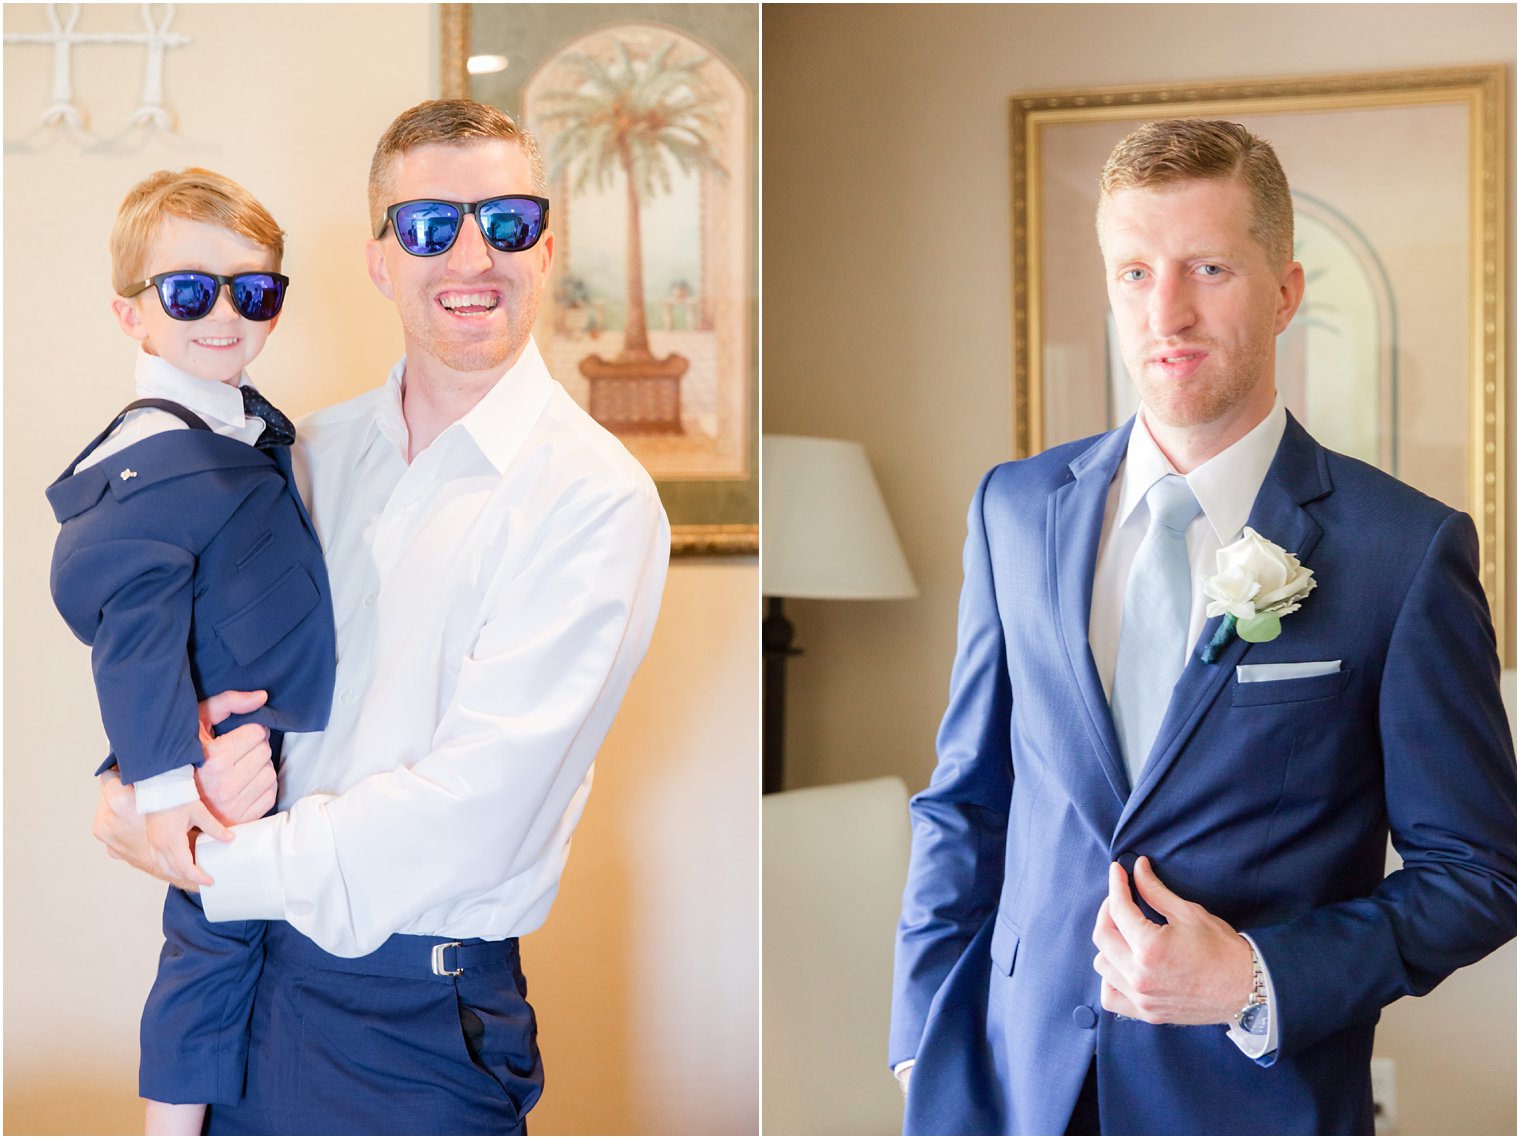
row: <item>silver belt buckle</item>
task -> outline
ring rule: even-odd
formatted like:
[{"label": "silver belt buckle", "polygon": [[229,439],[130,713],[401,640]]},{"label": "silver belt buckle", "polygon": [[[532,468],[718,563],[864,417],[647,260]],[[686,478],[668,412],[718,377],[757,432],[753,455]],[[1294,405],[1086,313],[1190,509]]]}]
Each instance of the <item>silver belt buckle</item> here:
[{"label": "silver belt buckle", "polygon": [[457,976],[463,973],[462,967],[450,970],[445,967],[444,954],[447,949],[460,947],[462,943],[458,942],[439,943],[432,948],[431,959],[431,970],[434,975],[445,976]]}]

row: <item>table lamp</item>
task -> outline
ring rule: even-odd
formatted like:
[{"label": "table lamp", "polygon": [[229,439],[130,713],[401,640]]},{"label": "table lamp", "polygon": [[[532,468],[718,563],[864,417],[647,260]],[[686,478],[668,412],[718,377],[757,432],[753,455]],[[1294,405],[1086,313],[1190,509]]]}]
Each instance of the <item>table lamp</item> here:
[{"label": "table lamp", "polygon": [[762,439],[762,591],[767,600],[763,629],[764,664],[763,792],[781,791],[784,784],[785,671],[787,658],[800,652],[793,644],[794,629],[782,610],[784,598],[862,600],[916,597],[917,590],[862,444],[853,441],[767,434]]}]

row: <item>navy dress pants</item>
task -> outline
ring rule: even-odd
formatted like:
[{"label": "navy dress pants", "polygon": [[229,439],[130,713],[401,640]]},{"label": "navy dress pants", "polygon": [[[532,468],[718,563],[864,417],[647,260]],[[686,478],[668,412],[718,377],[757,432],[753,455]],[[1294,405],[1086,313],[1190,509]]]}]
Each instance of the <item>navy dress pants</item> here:
[{"label": "navy dress pants", "polygon": [[369,956],[349,959],[331,956],[284,922],[268,922],[264,964],[254,995],[245,1096],[235,1106],[211,1105],[205,1133],[231,1135],[335,1135],[346,1134],[523,1135],[525,1116],[542,1092],[542,1074],[533,1009],[528,1005],[516,940],[448,942],[445,938],[395,935]]}]

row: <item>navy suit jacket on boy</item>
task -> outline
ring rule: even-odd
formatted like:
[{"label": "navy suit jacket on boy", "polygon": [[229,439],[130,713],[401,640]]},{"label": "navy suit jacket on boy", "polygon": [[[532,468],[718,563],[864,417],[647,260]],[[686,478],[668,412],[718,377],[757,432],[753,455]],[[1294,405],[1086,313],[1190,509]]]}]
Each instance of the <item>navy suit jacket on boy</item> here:
[{"label": "navy suit jacket on boy", "polygon": [[[1454,969],[1478,959],[1515,935],[1515,761],[1471,520],[1361,462],[1324,450],[1291,418],[1247,524],[1313,569],[1318,585],[1269,644],[1233,640],[1210,665],[1197,656],[1220,622],[1211,619],[1178,682],[1139,786],[1130,787],[1088,638],[1093,579],[1109,486],[1124,455],[1130,426],[991,470],[971,503],[956,657],[933,781],[913,802],[913,850],[898,941],[890,1060],[916,1059],[904,1120],[907,1133],[1062,1134],[1095,1056],[1101,1119],[1106,1133],[1372,1133],[1369,1059],[1380,1009],[1402,996],[1427,992]],[[1279,1048],[1253,1063],[1217,1025],[1180,1028],[1119,1019],[1102,1009],[1091,934],[1112,859],[1127,866],[1146,854],[1167,886],[1254,937],[1274,978]],[[1330,675],[1239,684],[1236,665],[1340,661]],[[1389,832],[1404,866],[1384,876]]]},{"label": "navy suit jacket on boy", "polygon": [[224,720],[220,733],[253,721],[281,731],[319,731],[327,722],[335,673],[335,644],[330,590],[320,544],[291,476],[288,447],[265,450],[201,429],[164,431],[126,447],[99,464],[65,472],[46,492],[61,527],[54,553],[51,582],[54,601],[76,636],[90,645],[102,719],[113,751],[100,770],[117,765],[125,784],[203,760],[196,729],[198,699],[225,690],[268,689],[265,707]]}]

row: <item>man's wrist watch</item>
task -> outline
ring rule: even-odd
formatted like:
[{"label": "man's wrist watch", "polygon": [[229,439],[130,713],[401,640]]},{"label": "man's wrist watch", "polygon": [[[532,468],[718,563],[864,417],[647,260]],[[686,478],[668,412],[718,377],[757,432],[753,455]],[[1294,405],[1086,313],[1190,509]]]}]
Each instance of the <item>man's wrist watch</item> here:
[{"label": "man's wrist watch", "polygon": [[1250,948],[1253,976],[1251,993],[1245,1006],[1231,1018],[1238,1028],[1251,1035],[1265,1035],[1268,1030],[1269,1017],[1264,972],[1254,944],[1247,940],[1247,944]]}]

